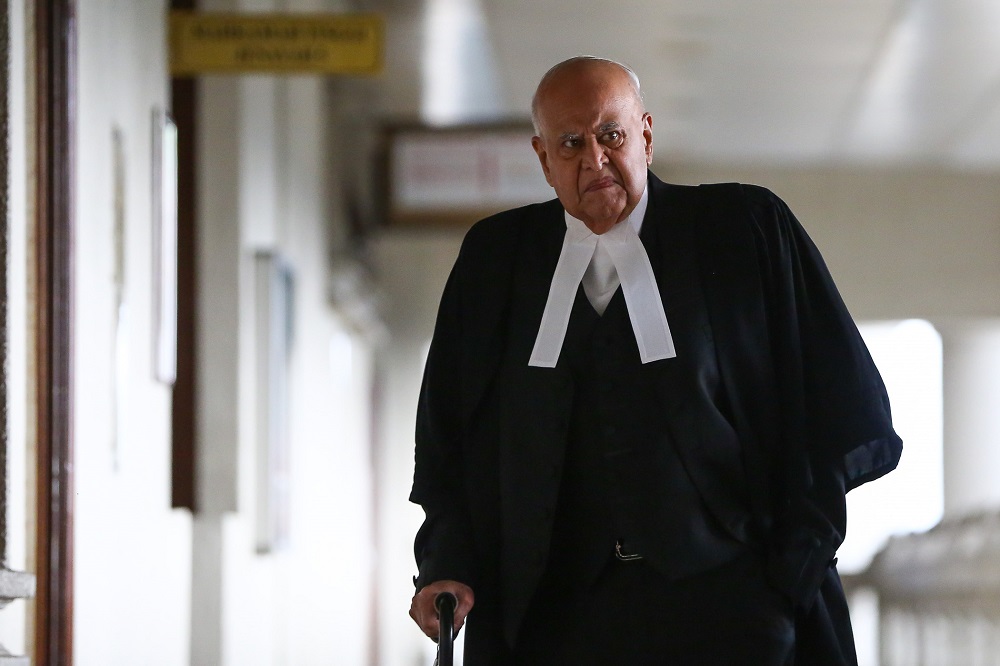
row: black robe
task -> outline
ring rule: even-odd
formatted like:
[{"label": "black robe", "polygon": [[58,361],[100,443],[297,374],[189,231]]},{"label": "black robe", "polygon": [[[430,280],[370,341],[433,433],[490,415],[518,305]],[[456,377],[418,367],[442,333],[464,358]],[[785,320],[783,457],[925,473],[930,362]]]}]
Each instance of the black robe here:
[{"label": "black robe", "polygon": [[[643,226],[642,241],[663,254],[649,257],[670,319],[670,305],[696,282],[704,292],[726,400],[725,410],[740,437],[740,451],[714,449],[711,441],[694,439],[678,444],[688,472],[705,500],[725,524],[727,507],[712,506],[729,471],[738,469],[749,483],[751,510],[767,557],[769,581],[797,602],[799,650],[803,663],[850,663],[853,646],[846,609],[832,559],[846,531],[845,492],[895,468],[903,445],[893,430],[884,385],[817,249],[784,203],[766,189],[735,184],[692,187],[665,184],[649,174],[649,203]],[[516,404],[500,404],[496,381],[502,358],[513,349],[530,352],[565,233],[564,208],[555,200],[500,213],[477,223],[467,235],[444,292],[425,371],[417,418],[415,474],[410,500],[423,506],[427,517],[415,541],[419,587],[435,580],[459,580],[472,586],[478,596],[469,631],[481,615],[501,624],[512,642],[541,574],[552,527],[541,508],[550,504],[559,487],[546,462],[564,450],[573,390],[564,368],[529,368]],[[696,257],[697,281],[670,274],[680,254]],[[500,433],[512,430],[531,445],[512,452]],[[678,423],[678,432],[697,432],[697,424]]]}]

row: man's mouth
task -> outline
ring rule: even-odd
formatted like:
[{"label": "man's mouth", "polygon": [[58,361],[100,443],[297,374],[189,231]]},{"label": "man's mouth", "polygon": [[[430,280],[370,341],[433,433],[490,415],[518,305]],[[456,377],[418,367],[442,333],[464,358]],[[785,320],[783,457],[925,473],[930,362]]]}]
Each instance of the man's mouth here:
[{"label": "man's mouth", "polygon": [[585,192],[592,192],[607,188],[616,185],[615,180],[611,177],[604,177],[592,182],[586,187]]}]

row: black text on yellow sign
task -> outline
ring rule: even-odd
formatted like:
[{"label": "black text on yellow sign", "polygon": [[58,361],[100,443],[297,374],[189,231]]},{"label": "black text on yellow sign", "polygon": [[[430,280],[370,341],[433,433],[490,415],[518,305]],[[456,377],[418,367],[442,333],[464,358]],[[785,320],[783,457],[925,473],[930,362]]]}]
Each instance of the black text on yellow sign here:
[{"label": "black text on yellow sign", "polygon": [[373,75],[382,71],[383,17],[373,14],[221,14],[175,11],[170,14],[170,67],[172,76],[184,76],[207,73],[297,73]]}]

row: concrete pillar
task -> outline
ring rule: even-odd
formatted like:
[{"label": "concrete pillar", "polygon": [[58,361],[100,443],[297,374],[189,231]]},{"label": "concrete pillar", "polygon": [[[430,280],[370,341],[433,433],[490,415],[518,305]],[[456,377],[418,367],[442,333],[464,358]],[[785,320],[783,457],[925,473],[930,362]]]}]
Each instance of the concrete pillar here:
[{"label": "concrete pillar", "polygon": [[935,323],[942,337],[943,359],[944,499],[945,518],[953,518],[972,512],[1000,508],[1000,320]]}]

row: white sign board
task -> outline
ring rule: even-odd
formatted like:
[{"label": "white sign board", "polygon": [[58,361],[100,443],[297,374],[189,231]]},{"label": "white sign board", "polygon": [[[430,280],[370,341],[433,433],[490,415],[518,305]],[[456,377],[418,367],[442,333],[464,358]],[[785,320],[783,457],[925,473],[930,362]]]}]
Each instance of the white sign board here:
[{"label": "white sign board", "polygon": [[545,180],[537,158],[530,144],[531,130],[504,129],[474,132],[403,131],[395,136],[392,146],[391,192],[393,212],[403,214],[470,211],[499,210],[554,198],[554,192]]}]

